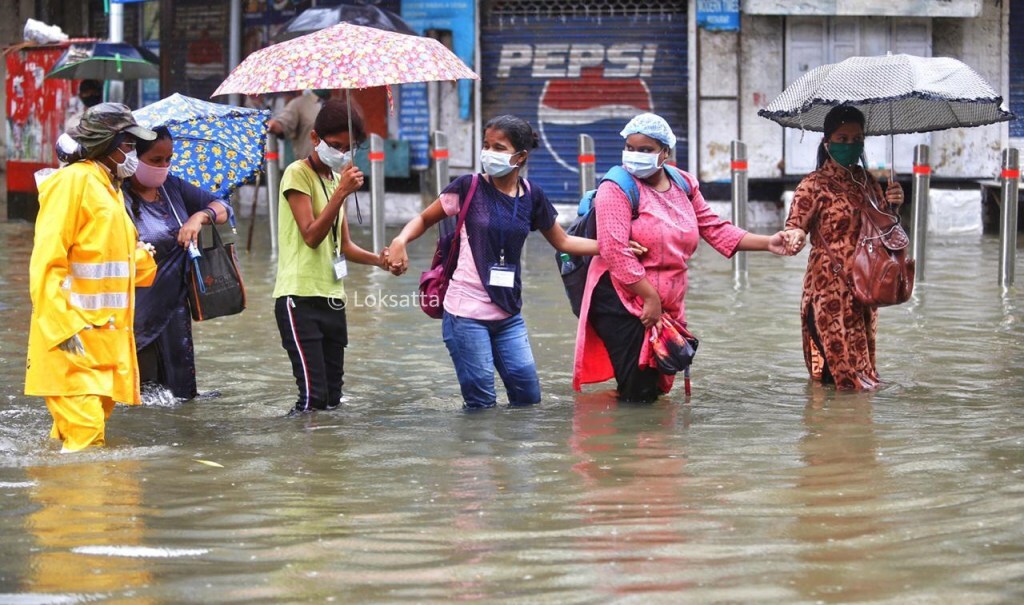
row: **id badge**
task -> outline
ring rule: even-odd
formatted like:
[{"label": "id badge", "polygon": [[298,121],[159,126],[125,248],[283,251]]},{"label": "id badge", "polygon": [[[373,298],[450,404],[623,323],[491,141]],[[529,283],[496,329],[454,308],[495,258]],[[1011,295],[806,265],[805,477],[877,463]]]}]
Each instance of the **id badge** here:
[{"label": "id badge", "polygon": [[333,269],[336,281],[340,281],[347,276],[347,262],[345,256],[342,254],[334,257],[333,262]]},{"label": "id badge", "polygon": [[503,265],[497,264],[490,267],[488,286],[510,288],[514,287],[515,272],[516,268],[514,265]]}]

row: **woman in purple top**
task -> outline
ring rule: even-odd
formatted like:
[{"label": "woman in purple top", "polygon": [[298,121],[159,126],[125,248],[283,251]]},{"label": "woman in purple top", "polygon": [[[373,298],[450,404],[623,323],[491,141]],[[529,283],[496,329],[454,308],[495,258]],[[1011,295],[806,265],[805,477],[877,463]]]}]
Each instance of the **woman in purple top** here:
[{"label": "woman in purple top", "polygon": [[227,202],[168,173],[173,154],[173,138],[165,127],[154,129],[158,137],[152,141],[137,141],[139,165],[135,174],[125,182],[126,204],[138,230],[140,239],[154,245],[158,270],[152,286],[137,289],[134,326],[141,381],[159,384],[169,389],[176,398],[191,399],[197,395],[191,319],[186,300],[185,272],[188,246],[197,242],[198,235],[204,224],[225,223],[231,210]]},{"label": "woman in purple top", "polygon": [[556,212],[541,188],[519,177],[531,149],[537,148],[537,136],[527,121],[511,115],[502,115],[486,123],[480,160],[486,176],[465,175],[452,182],[435,202],[407,224],[389,246],[390,267],[394,274],[402,274],[408,267],[407,245],[447,216],[457,215],[475,177],[477,185],[461,234],[458,263],[445,297],[442,335],[454,364],[466,408],[486,408],[495,406],[494,369],[498,370],[506,389],[510,405],[528,405],[541,401],[540,386],[526,328],[520,312],[522,304],[520,258],[524,242],[530,231],[539,230],[557,250],[573,255],[593,255],[597,253],[597,241],[567,235],[556,221]]}]

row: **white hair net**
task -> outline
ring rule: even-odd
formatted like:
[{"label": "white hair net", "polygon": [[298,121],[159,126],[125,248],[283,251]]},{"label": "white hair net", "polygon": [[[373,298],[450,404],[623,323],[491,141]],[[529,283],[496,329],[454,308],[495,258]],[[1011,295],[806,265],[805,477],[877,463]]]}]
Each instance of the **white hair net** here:
[{"label": "white hair net", "polygon": [[674,148],[676,144],[676,137],[665,119],[653,113],[644,113],[636,116],[631,119],[620,133],[623,138],[625,138],[632,134],[642,134],[657,140],[665,144],[670,148]]}]

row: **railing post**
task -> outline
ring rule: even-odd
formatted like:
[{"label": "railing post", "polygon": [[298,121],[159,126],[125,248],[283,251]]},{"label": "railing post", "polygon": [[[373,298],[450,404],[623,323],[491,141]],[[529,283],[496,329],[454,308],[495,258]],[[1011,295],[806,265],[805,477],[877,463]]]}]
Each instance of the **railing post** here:
[{"label": "railing post", "polygon": [[[738,227],[746,230],[747,222],[748,191],[747,156],[747,151],[745,143],[734,140],[731,144],[731,176],[732,222]],[[747,278],[747,259],[744,252],[737,252],[732,259],[734,280],[737,285],[745,285]]]},{"label": "railing post", "polygon": [[1014,148],[1003,149],[1002,158],[1001,183],[1001,213],[1000,284],[1004,289],[1013,285],[1014,281],[1017,240],[1018,210],[1018,196],[1020,176],[1019,149]]},{"label": "railing post", "polygon": [[372,226],[373,252],[377,252],[383,249],[386,244],[385,239],[385,161],[384,140],[379,134],[371,134],[369,153]]},{"label": "railing post", "polygon": [[915,282],[919,283],[925,280],[926,272],[926,257],[925,250],[927,237],[931,170],[928,145],[921,144],[915,147],[914,154],[912,189],[911,195],[912,203],[912,246],[910,252],[911,256],[915,261]]},{"label": "railing post", "polygon": [[578,138],[579,189],[581,199],[584,193],[596,187],[596,161],[594,141],[590,135],[584,134],[580,134]]},{"label": "railing post", "polygon": [[444,189],[448,186],[450,180],[448,139],[446,134],[442,131],[433,131],[431,138],[431,147],[430,156],[433,162],[433,168],[432,172],[434,188],[433,196],[432,200],[436,200]]},{"label": "railing post", "polygon": [[265,155],[266,169],[266,178],[268,194],[268,212],[272,255],[276,254],[278,247],[278,234],[277,230],[280,174],[279,138],[275,135],[268,132]]}]

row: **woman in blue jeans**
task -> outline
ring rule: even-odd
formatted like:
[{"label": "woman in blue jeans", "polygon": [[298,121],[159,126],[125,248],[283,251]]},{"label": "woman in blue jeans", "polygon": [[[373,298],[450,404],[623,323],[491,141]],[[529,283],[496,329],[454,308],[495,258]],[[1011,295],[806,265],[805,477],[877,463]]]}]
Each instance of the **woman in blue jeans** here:
[{"label": "woman in blue jeans", "polygon": [[458,264],[444,299],[443,337],[454,364],[466,408],[486,408],[495,406],[494,372],[496,368],[505,386],[510,405],[529,405],[541,401],[540,386],[525,324],[520,312],[522,304],[520,258],[525,240],[530,231],[539,230],[557,250],[573,255],[597,255],[596,241],[567,235],[556,221],[556,212],[540,187],[518,177],[530,151],[537,147],[537,137],[529,123],[515,116],[502,115],[486,123],[480,161],[486,175],[465,175],[453,181],[431,205],[408,223],[389,246],[389,264],[393,273],[400,274],[409,267],[406,246],[443,218],[458,214],[475,181],[476,185],[460,238]]}]

